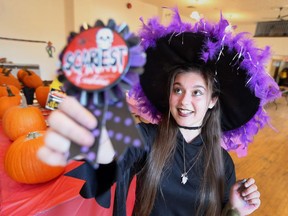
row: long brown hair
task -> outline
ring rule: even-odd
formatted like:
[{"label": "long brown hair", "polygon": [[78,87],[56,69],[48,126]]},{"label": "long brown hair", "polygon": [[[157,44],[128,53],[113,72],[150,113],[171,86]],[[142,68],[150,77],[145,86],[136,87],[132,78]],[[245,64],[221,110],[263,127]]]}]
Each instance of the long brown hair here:
[{"label": "long brown hair", "polygon": [[[222,207],[221,202],[224,192],[224,168],[220,143],[221,132],[220,115],[220,108],[218,100],[213,109],[208,110],[204,118],[201,132],[201,136],[203,140],[203,147],[198,162],[205,163],[200,165],[205,169],[201,180],[202,184],[200,190],[200,202],[197,211],[197,215],[206,215],[213,216],[220,215]],[[164,169],[166,169],[174,155],[177,143],[176,139],[178,131],[179,130],[175,121],[169,112],[163,115],[161,121],[159,124],[157,136],[153,144],[151,152],[142,171],[138,174],[137,193],[137,197],[134,212],[136,216],[147,216],[151,213]],[[206,69],[193,66],[178,68],[173,74],[170,83],[169,96],[174,81],[177,74],[185,72],[193,72],[201,74],[212,93],[212,97],[217,97],[219,93],[213,74]]]}]

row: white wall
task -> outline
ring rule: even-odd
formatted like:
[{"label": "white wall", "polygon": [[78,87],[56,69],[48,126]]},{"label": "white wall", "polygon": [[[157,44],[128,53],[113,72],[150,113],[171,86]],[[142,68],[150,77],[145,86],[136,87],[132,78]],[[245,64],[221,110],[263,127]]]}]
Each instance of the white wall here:
[{"label": "white wall", "polygon": [[[269,46],[271,50],[271,54],[272,56],[271,60],[267,62],[267,70],[270,74],[273,78],[274,77],[275,71],[275,64],[274,60],[277,60],[277,62],[283,62],[280,64],[286,64],[284,63],[288,61],[288,37],[254,37],[255,44],[260,48],[265,48],[263,47]],[[251,37],[253,37],[256,29],[256,25],[241,25],[237,26],[236,32],[249,32]]]},{"label": "white wall", "polygon": [[130,9],[127,8],[126,5],[129,1],[125,0],[74,0],[75,12],[75,29],[78,30],[81,25],[85,22],[92,26],[94,25],[96,20],[101,19],[106,25],[109,18],[111,18],[115,20],[117,24],[126,23],[129,25],[130,31],[137,32],[137,31],[141,25],[139,18],[142,16],[145,20],[150,17],[155,16],[159,14],[157,7],[144,3],[140,1],[130,1],[133,7]]},{"label": "white wall", "polygon": [[101,19],[106,23],[109,18],[113,18],[118,23],[126,22],[129,26],[131,31],[137,31],[140,24],[139,17],[147,18],[158,14],[158,10],[156,7],[139,2],[134,1],[131,9],[126,8],[127,0],[35,0],[0,0],[0,37],[16,38],[30,40],[47,41],[51,41],[56,49],[56,51],[53,58],[50,59],[45,49],[47,44],[39,43],[22,42],[6,40],[0,40],[0,58],[6,57],[8,61],[20,64],[40,64],[41,79],[52,79],[56,76],[56,71],[59,67],[59,54],[67,43],[67,37],[71,31],[79,32],[79,27],[85,22],[93,26],[97,18]]},{"label": "white wall", "polygon": [[[133,4],[131,9],[126,8],[127,0],[24,0],[0,0],[0,37],[5,37],[45,41],[52,41],[56,51],[53,58],[49,58],[45,49],[47,44],[39,43],[17,42],[16,41],[0,40],[0,57],[6,57],[8,61],[24,64],[39,64],[42,79],[53,79],[59,66],[58,56],[66,44],[68,35],[72,31],[79,32],[79,27],[85,22],[93,26],[96,20],[101,19],[106,24],[109,18],[113,18],[118,24],[125,22],[129,25],[130,31],[137,32],[141,24],[138,17],[142,16],[146,20],[150,17],[158,15],[164,19],[165,14],[162,13],[162,9],[142,2],[138,0],[129,1]],[[288,37],[284,38],[255,38],[256,44],[261,47],[268,45],[272,48],[273,55],[278,56],[288,56]],[[238,31],[248,31],[253,35],[255,29],[255,25],[247,25],[245,26],[238,26]]]},{"label": "white wall", "polygon": [[[254,39],[257,45],[260,47],[270,46],[273,56],[278,56],[283,55],[288,56],[288,37],[255,37]],[[252,37],[254,34],[256,29],[256,25],[240,25],[242,26],[238,26],[237,30],[238,32],[242,31],[246,31],[251,33]]]},{"label": "white wall", "polygon": [[51,79],[54,75],[57,67],[58,57],[57,53],[62,49],[65,40],[64,36],[65,32],[64,17],[64,5],[62,0],[24,0],[26,1],[18,0],[0,0],[0,37],[5,37],[30,40],[47,41],[51,41],[56,49],[56,53],[53,58],[49,58],[45,48],[47,44],[41,43],[22,42],[5,40],[0,40],[0,57],[6,57],[8,61],[12,61],[13,63],[28,64],[39,64],[41,76],[44,79]]}]

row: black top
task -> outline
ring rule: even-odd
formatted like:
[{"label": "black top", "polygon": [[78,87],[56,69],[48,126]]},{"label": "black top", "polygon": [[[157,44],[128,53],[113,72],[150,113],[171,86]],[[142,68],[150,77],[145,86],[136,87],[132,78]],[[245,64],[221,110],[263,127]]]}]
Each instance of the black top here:
[{"label": "black top", "polygon": [[[126,216],[126,202],[129,186],[132,179],[143,166],[146,159],[150,151],[157,132],[157,125],[147,124],[142,123],[137,125],[143,136],[143,140],[145,143],[145,148],[128,147],[121,160],[107,165],[101,165],[99,169],[95,170],[95,174],[91,175],[91,171],[87,171],[87,163],[68,175],[85,179],[86,183],[80,192],[82,196],[89,198],[94,196],[99,204],[106,208],[110,207],[110,187],[116,180],[116,194],[114,202],[114,215],[121,216]],[[203,144],[202,140],[200,136],[196,137],[191,143],[187,143],[184,139],[180,131],[177,136],[177,147],[171,168],[167,169],[164,173],[156,198],[155,204],[150,216],[157,216],[161,215],[170,216],[178,216],[195,215],[197,204],[199,200],[199,192],[201,167],[195,166],[188,172],[188,181],[184,186],[181,182],[181,175],[184,169],[183,158],[183,149],[182,142],[185,146],[186,171],[193,165],[193,160]],[[228,201],[230,188],[235,182],[235,175],[234,164],[228,153],[223,149],[226,182],[225,189],[225,197],[222,201],[223,205]],[[116,176],[112,176],[117,172]]]}]

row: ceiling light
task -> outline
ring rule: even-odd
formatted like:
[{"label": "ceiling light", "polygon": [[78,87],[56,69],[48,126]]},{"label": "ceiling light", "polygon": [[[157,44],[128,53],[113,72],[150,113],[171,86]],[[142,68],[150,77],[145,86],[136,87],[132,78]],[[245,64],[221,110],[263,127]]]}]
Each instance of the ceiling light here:
[{"label": "ceiling light", "polygon": [[225,32],[228,33],[234,32],[234,29],[232,25],[230,24],[225,28]]},{"label": "ceiling light", "polygon": [[200,15],[197,11],[193,11],[190,15],[191,18],[196,20],[197,21],[201,20],[200,19]]}]

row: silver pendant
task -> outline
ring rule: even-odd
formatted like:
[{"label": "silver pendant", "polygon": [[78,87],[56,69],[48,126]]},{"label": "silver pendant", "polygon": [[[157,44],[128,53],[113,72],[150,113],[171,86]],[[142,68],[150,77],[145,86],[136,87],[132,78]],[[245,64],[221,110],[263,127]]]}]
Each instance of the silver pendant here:
[{"label": "silver pendant", "polygon": [[181,182],[182,184],[186,184],[188,180],[188,177],[186,172],[182,174],[181,173],[181,178],[182,178]]}]

